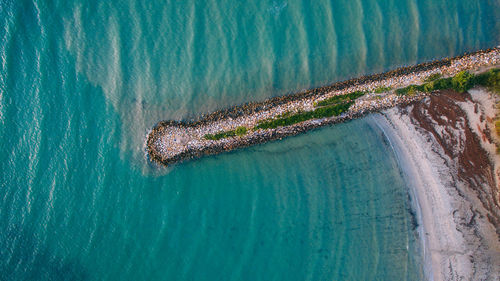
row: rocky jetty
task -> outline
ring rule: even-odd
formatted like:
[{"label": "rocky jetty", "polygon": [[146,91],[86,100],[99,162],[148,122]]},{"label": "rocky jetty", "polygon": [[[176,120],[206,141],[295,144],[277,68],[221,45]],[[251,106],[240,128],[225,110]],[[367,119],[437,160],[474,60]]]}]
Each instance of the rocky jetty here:
[{"label": "rocky jetty", "polygon": [[[164,165],[169,165],[180,161],[223,152],[301,133],[325,125],[341,122],[362,116],[368,113],[392,107],[411,103],[421,99],[428,94],[418,93],[414,95],[397,95],[393,90],[413,84],[419,84],[432,74],[439,73],[445,77],[454,75],[463,70],[474,71],[479,71],[489,67],[496,66],[500,63],[500,47],[491,49],[479,51],[452,58],[448,58],[406,67],[383,73],[365,76],[294,94],[273,98],[262,102],[250,103],[215,112],[190,121],[161,121],[152,129],[147,138],[147,148],[150,159]],[[364,91],[369,93],[355,100],[347,111],[337,116],[309,120],[287,126],[265,129],[255,129],[260,122],[275,119],[286,114],[311,111],[315,109],[316,103],[334,96],[347,94],[356,91]],[[216,140],[206,138],[207,135],[234,130],[239,127],[244,127],[248,129],[244,135],[227,137]],[[374,93],[382,87],[386,88],[385,92]]]}]

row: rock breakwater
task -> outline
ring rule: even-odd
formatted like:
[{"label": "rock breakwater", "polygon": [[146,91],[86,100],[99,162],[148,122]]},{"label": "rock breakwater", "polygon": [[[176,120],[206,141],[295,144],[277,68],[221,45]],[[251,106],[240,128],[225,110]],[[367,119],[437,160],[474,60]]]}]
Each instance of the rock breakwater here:
[{"label": "rock breakwater", "polygon": [[[439,73],[444,76],[451,76],[463,70],[476,71],[488,67],[497,66],[500,62],[500,48],[479,51],[452,58],[448,58],[397,69],[383,73],[365,76],[294,94],[269,99],[263,102],[249,103],[227,109],[214,112],[191,121],[161,121],[152,129],[147,138],[147,149],[150,159],[164,165],[169,165],[180,161],[223,152],[266,142],[301,133],[318,127],[341,122],[362,116],[368,113],[400,105],[405,105],[420,100],[428,94],[423,93],[407,96],[397,95],[393,90],[413,84],[421,83],[432,74]],[[347,111],[337,116],[318,119],[313,119],[287,126],[265,129],[254,129],[261,121],[277,119],[284,114],[312,111],[317,103],[337,95],[342,95],[356,91],[363,91],[368,93],[355,100]],[[244,127],[249,129],[245,135],[212,140],[204,138],[208,134],[214,134],[224,131],[234,130],[238,127]],[[382,93],[375,93],[376,89],[381,87],[393,89]]]}]

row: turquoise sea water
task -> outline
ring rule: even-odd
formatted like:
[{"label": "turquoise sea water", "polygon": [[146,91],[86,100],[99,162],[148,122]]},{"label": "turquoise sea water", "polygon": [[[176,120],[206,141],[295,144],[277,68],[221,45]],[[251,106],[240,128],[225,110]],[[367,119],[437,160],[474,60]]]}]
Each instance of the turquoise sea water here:
[{"label": "turquoise sea water", "polygon": [[0,280],[419,280],[423,278],[422,260],[412,218],[406,184],[391,149],[380,131],[367,120],[358,120],[284,140],[179,165],[166,169],[147,163],[143,141],[148,130],[160,119],[182,119],[243,102],[258,100],[389,68],[493,46],[500,43],[499,1],[373,1],[133,1],[2,1],[0,10]]}]

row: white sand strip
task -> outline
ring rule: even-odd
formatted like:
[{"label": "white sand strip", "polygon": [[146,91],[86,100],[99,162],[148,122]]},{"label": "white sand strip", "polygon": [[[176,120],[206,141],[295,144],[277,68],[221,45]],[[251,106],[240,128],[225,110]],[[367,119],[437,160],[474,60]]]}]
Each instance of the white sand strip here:
[{"label": "white sand strip", "polygon": [[[410,185],[410,193],[420,224],[418,230],[421,237],[423,251],[425,276],[429,280],[483,280],[487,280],[498,268],[491,259],[491,255],[486,255],[482,235],[476,235],[477,229],[466,229],[460,222],[472,216],[471,211],[476,207],[459,193],[463,188],[457,187],[464,184],[459,182],[452,176],[457,174],[456,168],[449,165],[450,161],[432,136],[416,128],[406,113],[397,108],[386,110],[383,114],[374,114],[371,118],[378,127],[382,130],[389,140],[398,159],[401,168]],[[458,129],[456,134],[462,134]]]}]

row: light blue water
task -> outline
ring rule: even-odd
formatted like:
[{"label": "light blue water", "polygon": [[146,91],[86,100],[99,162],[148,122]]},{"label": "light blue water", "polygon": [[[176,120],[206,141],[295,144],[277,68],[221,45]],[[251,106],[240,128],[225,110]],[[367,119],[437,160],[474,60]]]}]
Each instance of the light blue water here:
[{"label": "light blue water", "polygon": [[422,279],[422,263],[410,212],[406,186],[391,150],[380,131],[362,119],[280,141],[162,169],[146,163],[143,141],[147,132],[158,120],[187,118],[234,104],[262,99],[398,66],[498,45],[500,41],[499,1],[493,1],[306,1],[90,1],[1,1],[0,9],[0,280],[405,280]]}]

